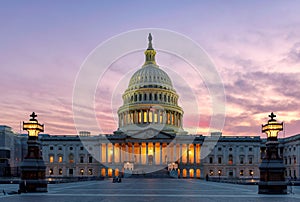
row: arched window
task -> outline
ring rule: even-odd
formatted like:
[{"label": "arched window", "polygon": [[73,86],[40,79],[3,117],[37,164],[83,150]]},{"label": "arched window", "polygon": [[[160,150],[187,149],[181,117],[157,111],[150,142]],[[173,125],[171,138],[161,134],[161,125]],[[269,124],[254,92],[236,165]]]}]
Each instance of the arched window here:
[{"label": "arched window", "polygon": [[75,155],[71,154],[69,156],[69,163],[74,163],[74,156]]},{"label": "arched window", "polygon": [[230,153],[228,160],[228,164],[231,165],[233,164],[233,157]]}]

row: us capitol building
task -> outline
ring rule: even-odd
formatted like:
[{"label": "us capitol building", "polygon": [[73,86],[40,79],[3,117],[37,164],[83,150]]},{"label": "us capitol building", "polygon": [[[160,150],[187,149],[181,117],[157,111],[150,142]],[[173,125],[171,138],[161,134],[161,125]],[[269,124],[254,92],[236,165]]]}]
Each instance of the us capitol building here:
[{"label": "us capitol building", "polygon": [[[89,131],[81,131],[78,135],[56,136],[44,134],[40,135],[43,158],[47,167],[46,173],[47,177],[59,178],[70,177],[94,177],[133,176],[138,175],[148,177],[210,178],[243,179],[259,179],[259,165],[265,150],[265,139],[261,139],[260,136],[223,136],[219,133],[214,133],[210,136],[190,135],[183,129],[183,110],[178,104],[179,96],[174,88],[170,77],[156,63],[155,58],[156,52],[153,48],[151,34],[148,35],[148,47],[145,52],[145,62],[140,69],[133,74],[123,95],[123,104],[118,111],[118,129],[111,135],[90,136]],[[19,166],[27,152],[27,136],[16,134],[7,126],[0,126],[0,176],[19,175]],[[280,154],[283,158],[286,168],[285,177],[299,178],[300,170],[299,164],[300,150],[300,134],[291,137],[280,139]],[[221,136],[213,147],[208,147],[207,142],[213,142],[216,136]],[[208,155],[202,151],[209,150]]]}]

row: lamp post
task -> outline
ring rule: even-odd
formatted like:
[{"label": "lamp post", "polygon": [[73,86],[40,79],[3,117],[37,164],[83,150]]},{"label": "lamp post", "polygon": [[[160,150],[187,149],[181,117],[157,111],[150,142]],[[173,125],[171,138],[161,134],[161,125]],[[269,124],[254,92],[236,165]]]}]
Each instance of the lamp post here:
[{"label": "lamp post", "polygon": [[285,180],[284,174],[285,168],[283,162],[283,160],[278,151],[278,133],[283,130],[283,122],[280,123],[275,120],[276,115],[272,112],[269,116],[270,118],[267,124],[262,125],[262,132],[267,134],[266,149],[266,154],[263,158],[261,163],[259,167],[260,171],[260,180],[258,188],[258,194],[287,194],[287,184]]},{"label": "lamp post", "polygon": [[39,123],[37,119],[36,120],[37,115],[33,112],[30,116],[31,117],[28,122],[23,122],[23,130],[26,130],[28,133],[28,138],[27,142],[28,146],[28,152],[20,166],[21,170],[21,182],[19,188],[19,192],[47,192],[47,183],[45,179],[45,175],[46,167],[44,162],[42,158],[40,143],[38,140],[38,134],[44,131],[44,125]]},{"label": "lamp post", "polygon": [[220,181],[221,171],[222,170],[218,170],[219,181]]}]

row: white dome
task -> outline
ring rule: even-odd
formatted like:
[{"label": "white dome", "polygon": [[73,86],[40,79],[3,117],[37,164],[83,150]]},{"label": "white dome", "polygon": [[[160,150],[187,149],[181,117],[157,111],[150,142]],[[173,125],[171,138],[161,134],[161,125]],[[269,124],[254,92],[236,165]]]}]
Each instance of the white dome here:
[{"label": "white dome", "polygon": [[142,88],[159,88],[169,90],[174,90],[173,87],[172,82],[170,78],[167,74],[166,72],[165,72],[156,65],[154,64],[149,64],[144,66],[140,69],[134,73],[134,74],[131,78],[127,90],[134,90]]}]

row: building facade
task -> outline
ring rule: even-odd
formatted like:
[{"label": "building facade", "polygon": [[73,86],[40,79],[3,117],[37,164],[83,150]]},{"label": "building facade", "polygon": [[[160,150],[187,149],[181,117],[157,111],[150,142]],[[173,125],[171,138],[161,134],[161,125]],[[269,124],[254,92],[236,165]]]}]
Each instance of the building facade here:
[{"label": "building facade", "polygon": [[[123,102],[118,111],[118,129],[111,135],[90,136],[90,132],[82,131],[77,135],[64,136],[40,135],[43,158],[47,167],[46,173],[47,177],[110,177],[122,175],[146,175],[164,177],[168,176],[184,178],[239,179],[259,179],[258,167],[265,150],[264,140],[259,137],[222,136],[221,133],[215,133],[208,137],[200,135],[189,135],[183,128],[183,110],[178,104],[179,96],[174,88],[170,77],[156,63],[155,58],[156,52],[153,48],[151,34],[148,38],[148,47],[145,52],[145,62],[142,66],[131,78],[129,84],[122,97]],[[0,126],[0,176],[18,175],[18,171],[11,169],[19,167],[27,151],[26,136],[14,134],[9,126]],[[280,139],[280,154],[284,159],[286,170],[286,178],[299,178],[300,134],[292,137]]]}]

